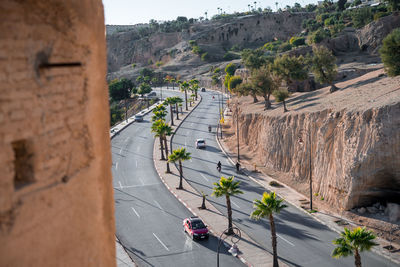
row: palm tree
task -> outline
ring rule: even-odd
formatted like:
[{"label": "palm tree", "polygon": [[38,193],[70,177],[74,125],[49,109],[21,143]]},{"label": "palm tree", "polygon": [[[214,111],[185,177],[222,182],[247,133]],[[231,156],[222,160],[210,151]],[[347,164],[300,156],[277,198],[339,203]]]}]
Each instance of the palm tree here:
[{"label": "palm tree", "polygon": [[176,113],[176,119],[179,120],[179,115],[178,117],[179,112],[178,109],[178,105],[184,101],[179,97],[174,97]]},{"label": "palm tree", "polygon": [[183,173],[182,162],[191,159],[190,154],[192,154],[188,152],[187,153],[185,148],[181,148],[179,149],[175,149],[171,154],[168,158],[168,162],[172,162],[174,163],[178,161],[179,163],[180,180],[178,189],[183,189],[182,183],[183,179]]},{"label": "palm tree", "polygon": [[185,93],[185,97],[186,111],[188,111],[188,106],[187,91],[190,86],[190,84],[186,81],[185,81],[181,83],[180,86],[181,91],[184,91]]},{"label": "palm tree", "polygon": [[276,9],[276,13],[278,10],[278,4],[280,3],[276,2],[275,1]]},{"label": "palm tree", "polygon": [[[168,149],[167,136],[171,136],[173,132],[172,128],[167,124],[164,124],[162,128],[164,144],[165,154],[167,158],[169,158],[168,151]],[[167,168],[166,173],[171,173],[169,163],[167,160]]]},{"label": "palm tree", "polygon": [[155,133],[155,137],[159,137],[160,144],[161,156],[161,160],[165,160],[164,154],[163,139],[163,130],[161,125],[164,123],[164,124],[166,123],[161,120],[161,119],[154,122],[153,123],[151,128],[151,132]]},{"label": "palm tree", "polygon": [[174,84],[176,81],[176,79],[172,77],[171,76],[170,81],[172,84],[173,89],[172,87],[173,91],[174,89]]},{"label": "palm tree", "polygon": [[197,79],[193,79],[189,81],[190,86],[190,90],[195,94],[196,99],[196,101],[198,97],[197,94],[199,87],[199,81]]},{"label": "palm tree", "polygon": [[166,98],[164,103],[170,106],[170,113],[171,121],[171,125],[174,126],[173,116],[173,112],[172,107],[175,103],[176,105],[175,98],[176,97],[168,97]]},{"label": "palm tree", "polygon": [[283,209],[287,207],[287,205],[283,204],[282,205],[283,199],[277,199],[275,192],[268,193],[264,192],[261,200],[255,200],[253,204],[255,209],[250,216],[253,219],[258,220],[262,218],[268,218],[270,223],[270,227],[272,243],[273,251],[273,266],[278,267],[277,246],[277,238],[274,220],[273,214],[278,213]]},{"label": "palm tree", "polygon": [[232,211],[230,197],[239,194],[243,194],[243,193],[239,188],[240,181],[233,181],[234,178],[235,177],[231,176],[227,178],[221,176],[219,183],[214,183],[215,187],[214,186],[212,195],[216,197],[220,197],[225,196],[226,200],[228,216],[228,233],[229,235],[233,234],[232,221]]},{"label": "palm tree", "polygon": [[334,240],[333,239],[333,243],[338,246],[333,250],[332,255],[335,258],[346,257],[354,254],[355,260],[355,267],[361,267],[361,261],[360,252],[368,251],[374,246],[379,245],[373,241],[377,237],[373,233],[365,228],[358,227],[352,230],[351,232],[348,228],[344,228],[344,232],[340,233],[341,237]]},{"label": "palm tree", "polygon": [[208,12],[203,13],[205,14],[206,19],[207,21],[207,18]]},{"label": "palm tree", "polygon": [[162,119],[160,120],[165,120],[166,115],[167,115],[166,111],[159,110],[161,111],[153,111],[153,115],[154,114],[151,119],[153,122]]}]

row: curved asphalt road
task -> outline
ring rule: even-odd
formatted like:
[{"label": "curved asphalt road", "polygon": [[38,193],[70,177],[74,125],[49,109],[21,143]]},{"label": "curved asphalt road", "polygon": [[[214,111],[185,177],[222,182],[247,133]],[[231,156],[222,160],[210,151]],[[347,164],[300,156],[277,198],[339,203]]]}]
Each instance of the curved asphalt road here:
[{"label": "curved asphalt road", "polygon": [[[159,178],[155,170],[153,160],[153,153],[154,137],[150,131],[151,123],[151,113],[144,117],[144,121],[140,123],[133,123],[112,139],[112,156],[113,164],[112,168],[115,203],[116,229],[116,235],[131,256],[139,266],[215,266],[216,259],[217,238],[210,236],[209,240],[204,240],[194,243],[189,236],[183,232],[182,220],[192,215],[166,188]],[[226,248],[222,246],[222,251],[220,259],[221,266],[244,266],[239,260],[233,257],[227,252]],[[163,90],[163,97],[181,94],[176,91],[168,90]]]},{"label": "curved asphalt road", "polygon": [[[186,146],[188,151],[192,154],[192,160],[183,163],[184,168],[183,172],[186,179],[198,192],[202,191],[211,196],[214,181],[218,181],[220,176],[216,169],[216,163],[220,160],[223,166],[221,175],[226,177],[234,175],[236,179],[241,181],[240,188],[245,194],[232,197],[233,218],[236,225],[266,250],[272,252],[269,223],[266,219],[257,222],[250,219],[249,214],[253,211],[252,203],[254,199],[260,199],[265,190],[244,175],[237,175],[235,170],[220,150],[215,138],[215,128],[218,121],[218,98],[212,99],[213,92],[202,93],[203,100],[199,105],[184,122],[178,130],[173,139],[173,149]],[[330,256],[334,246],[331,242],[339,235],[286,202],[289,207],[275,217],[275,221],[278,235],[278,257],[290,266],[313,266],[317,267],[342,266],[354,266],[353,256],[340,259],[334,259]],[[379,267],[386,266],[396,266],[395,264],[380,256],[371,252],[362,253],[362,260],[363,266]],[[226,207],[225,198],[208,197],[209,201],[219,210],[226,215]],[[202,138],[206,140],[207,148],[203,150],[196,149],[194,145],[197,138]],[[208,125],[213,125],[213,133],[208,132]]]}]

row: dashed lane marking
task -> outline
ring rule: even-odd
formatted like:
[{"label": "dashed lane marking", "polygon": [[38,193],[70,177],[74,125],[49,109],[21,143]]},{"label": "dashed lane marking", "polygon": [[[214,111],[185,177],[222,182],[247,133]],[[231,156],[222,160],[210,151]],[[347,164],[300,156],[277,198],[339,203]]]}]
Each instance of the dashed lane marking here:
[{"label": "dashed lane marking", "polygon": [[209,181],[208,177],[207,179],[203,174],[199,174],[207,181]]},{"label": "dashed lane marking", "polygon": [[140,218],[140,216],[136,210],[132,207],[131,207],[134,213],[135,213],[138,218]]},{"label": "dashed lane marking", "polygon": [[153,235],[160,243],[167,251],[169,251],[168,247],[161,241],[155,233],[153,233]]},{"label": "dashed lane marking", "polygon": [[231,200],[231,203],[238,208],[240,208],[240,206],[235,203],[235,202]]},{"label": "dashed lane marking", "polygon": [[277,235],[278,237],[285,241],[289,244],[293,246],[296,246],[294,244],[289,241],[278,234]]}]

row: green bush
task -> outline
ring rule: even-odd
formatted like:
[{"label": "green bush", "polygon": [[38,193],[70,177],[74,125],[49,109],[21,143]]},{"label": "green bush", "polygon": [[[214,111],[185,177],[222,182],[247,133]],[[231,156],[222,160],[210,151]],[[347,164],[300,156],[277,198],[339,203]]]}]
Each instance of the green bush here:
[{"label": "green bush", "polygon": [[276,52],[281,44],[282,44],[282,41],[278,40],[277,41],[269,42],[265,44],[264,44],[263,48],[266,50],[270,51],[274,51]]},{"label": "green bush", "polygon": [[394,30],[384,38],[382,48],[380,49],[380,53],[382,61],[387,72],[389,76],[395,76],[400,75],[400,28],[398,28]]},{"label": "green bush", "polygon": [[286,42],[284,43],[283,43],[279,46],[278,51],[279,52],[284,52],[288,51],[292,49],[292,45],[290,43]]},{"label": "green bush", "polygon": [[239,84],[241,84],[243,80],[242,79],[240,76],[234,76],[230,77],[228,84],[228,88],[232,93],[232,90],[236,88]]},{"label": "green bush", "polygon": [[223,57],[224,60],[228,61],[240,58],[241,57],[231,52],[227,52]]},{"label": "green bush", "polygon": [[196,44],[198,43],[194,40],[189,40],[188,42],[191,47],[198,45]]},{"label": "green bush", "polygon": [[318,29],[318,30],[314,32],[309,36],[308,41],[310,44],[319,43],[324,39],[331,36],[330,35],[329,32],[323,29]]},{"label": "green bush", "polygon": [[355,10],[351,13],[352,20],[354,27],[359,28],[360,28],[371,22],[373,19],[373,17],[372,12],[370,7],[362,7],[364,8],[359,8]]},{"label": "green bush", "polygon": [[237,67],[234,63],[232,63],[228,64],[225,68],[225,73],[231,76],[233,76],[235,71]]},{"label": "green bush", "polygon": [[292,37],[289,42],[292,45],[296,47],[301,45],[305,45],[305,38],[303,37]]},{"label": "green bush", "polygon": [[192,47],[192,52],[199,55],[202,54],[202,50],[199,46],[195,45]]},{"label": "green bush", "polygon": [[112,126],[118,122],[122,120],[123,111],[119,108],[117,104],[113,104],[111,105],[110,106],[110,125]]},{"label": "green bush", "polygon": [[221,72],[221,69],[218,67],[214,69],[213,73],[215,73],[216,74]]},{"label": "green bush", "polygon": [[375,21],[376,21],[382,17],[384,17],[390,15],[390,12],[378,12],[376,13],[375,13],[373,17]]},{"label": "green bush", "polygon": [[208,61],[210,58],[209,54],[207,53],[209,52],[205,52],[201,54],[201,60],[204,61]]}]

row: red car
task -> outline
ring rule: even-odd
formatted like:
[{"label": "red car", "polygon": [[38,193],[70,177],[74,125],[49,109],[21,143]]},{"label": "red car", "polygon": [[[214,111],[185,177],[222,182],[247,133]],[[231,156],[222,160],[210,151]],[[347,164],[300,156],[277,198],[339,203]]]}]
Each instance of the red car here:
[{"label": "red car", "polygon": [[209,237],[209,233],[207,227],[200,218],[193,216],[194,217],[190,217],[183,220],[183,225],[185,233],[186,232],[191,236],[193,240],[196,239],[206,239]]}]

